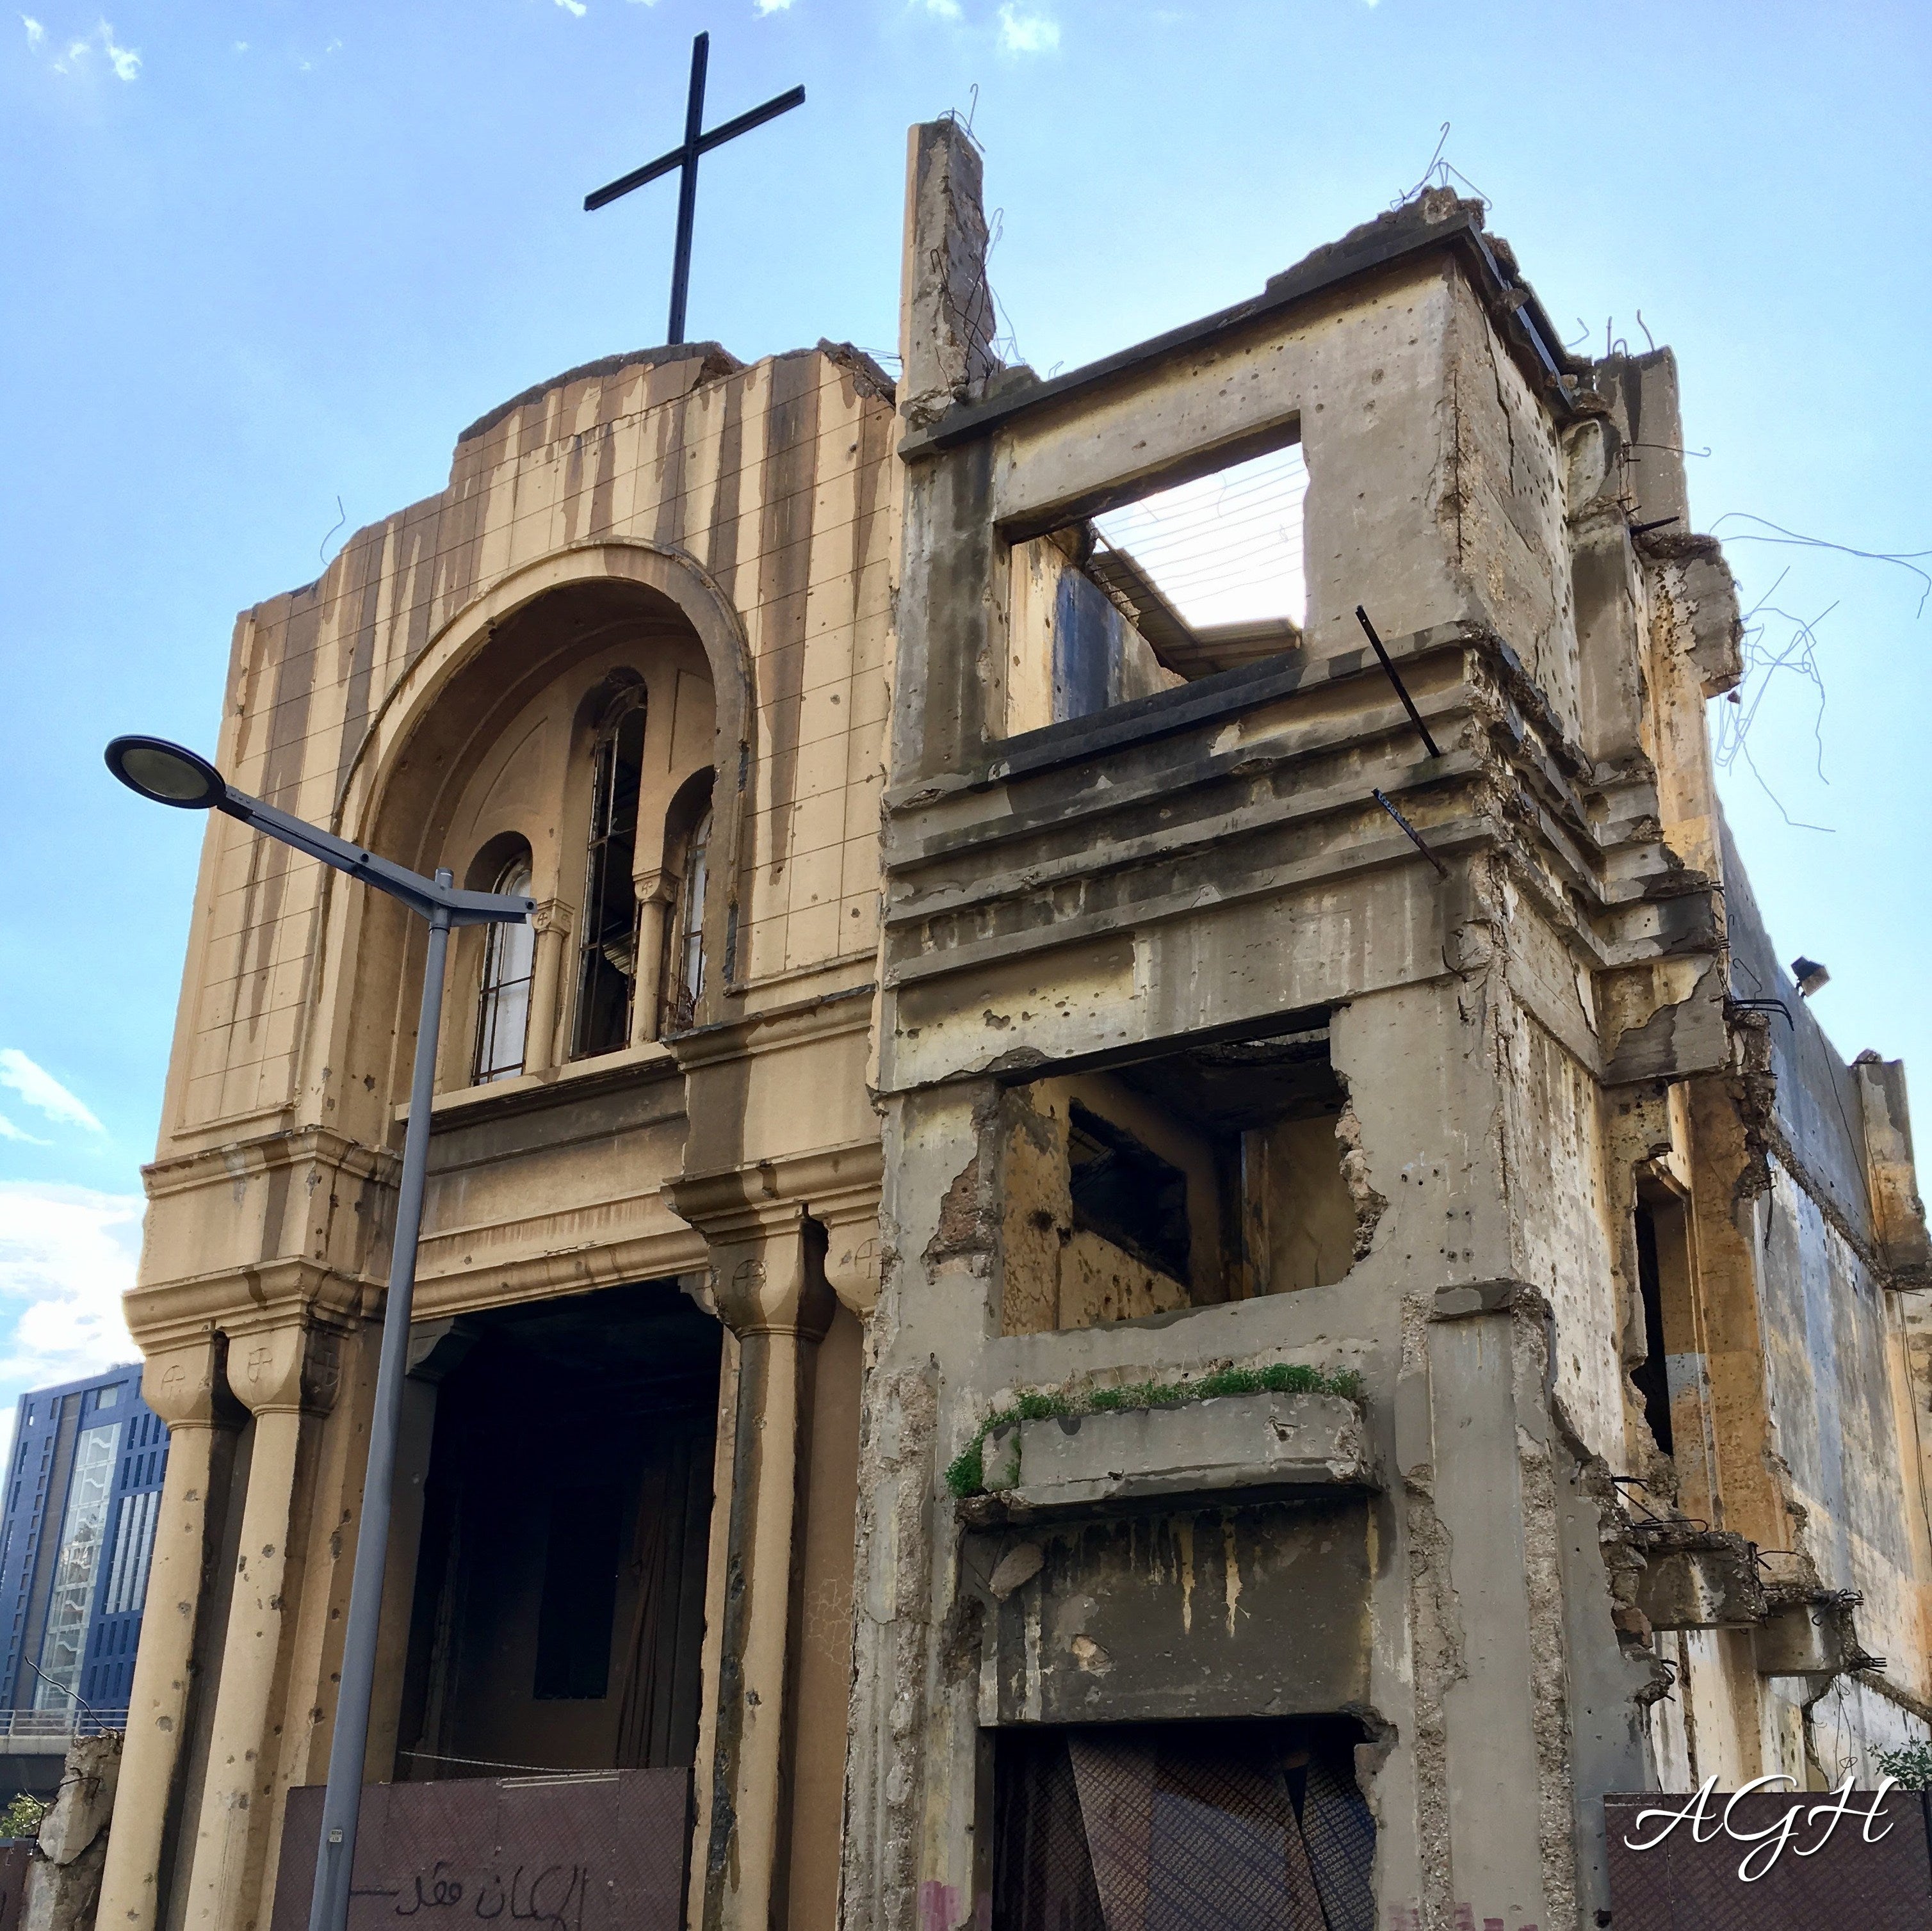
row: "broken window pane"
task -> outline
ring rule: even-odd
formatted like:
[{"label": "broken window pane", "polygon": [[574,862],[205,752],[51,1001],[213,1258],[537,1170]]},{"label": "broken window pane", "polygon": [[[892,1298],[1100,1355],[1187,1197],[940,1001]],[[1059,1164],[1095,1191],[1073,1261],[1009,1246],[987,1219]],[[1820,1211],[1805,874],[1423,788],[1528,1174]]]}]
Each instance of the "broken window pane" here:
[{"label": "broken window pane", "polygon": [[[487,928],[474,1072],[474,1081],[478,1084],[520,1074],[525,1063],[536,940],[534,928],[526,921],[512,925],[492,925]],[[490,889],[503,895],[528,896],[532,874],[528,860],[518,859],[505,868]]]},{"label": "broken window pane", "polygon": [[644,692],[640,685],[619,694],[600,729],[594,751],[593,806],[589,840],[574,1052],[580,1058],[618,1050],[628,1043],[636,972],[638,913],[633,871],[645,721]]},{"label": "broken window pane", "polygon": [[684,858],[673,940],[674,970],[668,988],[663,1030],[666,1033],[686,1031],[694,1024],[698,1003],[703,993],[706,963],[703,925],[712,817],[707,808],[692,831]]}]

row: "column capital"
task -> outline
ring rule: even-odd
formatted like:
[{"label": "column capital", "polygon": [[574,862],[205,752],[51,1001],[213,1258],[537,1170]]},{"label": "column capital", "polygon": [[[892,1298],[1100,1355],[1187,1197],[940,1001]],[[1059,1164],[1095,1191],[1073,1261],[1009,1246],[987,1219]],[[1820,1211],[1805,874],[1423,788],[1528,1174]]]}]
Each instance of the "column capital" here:
[{"label": "column capital", "polygon": [[711,1291],[721,1317],[737,1333],[795,1330],[820,1336],[831,1319],[832,1294],[862,1319],[876,1301],[880,1268],[878,1216],[884,1154],[878,1142],[866,1144],[680,1179],[666,1186],[664,1197],[674,1211],[703,1233],[712,1252]]},{"label": "column capital", "polygon": [[724,1243],[712,1244],[710,1288],[720,1316],[741,1341],[757,1335],[794,1335],[813,1342],[821,1339],[831,1324],[836,1300],[826,1279],[818,1240],[801,1205],[794,1204],[788,1215],[772,1216],[754,1231],[746,1230]]},{"label": "column capital", "polygon": [[214,1427],[235,1418],[224,1374],[223,1337],[212,1331],[196,1339],[146,1353],[142,1378],[142,1398],[148,1407],[162,1418],[171,1431],[178,1427]]},{"label": "column capital", "polygon": [[875,1187],[868,1195],[821,1207],[814,1202],[814,1216],[826,1230],[827,1242],[825,1264],[826,1278],[841,1303],[862,1322],[868,1320],[877,1303],[881,1281],[883,1251],[880,1235],[878,1193]]},{"label": "column capital", "polygon": [[540,935],[553,931],[567,935],[574,924],[576,909],[566,901],[555,898],[540,901],[530,916],[530,925]]},{"label": "column capital", "polygon": [[340,1335],[332,1327],[298,1320],[232,1328],[228,1338],[227,1379],[235,1396],[257,1416],[279,1412],[326,1415],[332,1406],[340,1380]]}]

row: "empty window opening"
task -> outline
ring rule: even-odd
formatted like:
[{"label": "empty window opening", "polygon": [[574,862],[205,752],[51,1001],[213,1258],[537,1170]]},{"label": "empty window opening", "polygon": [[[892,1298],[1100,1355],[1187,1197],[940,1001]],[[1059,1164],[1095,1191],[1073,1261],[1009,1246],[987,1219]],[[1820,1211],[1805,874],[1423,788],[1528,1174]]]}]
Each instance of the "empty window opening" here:
[{"label": "empty window opening", "polygon": [[574,1052],[580,1058],[618,1050],[628,1043],[635,976],[638,908],[633,876],[646,718],[644,688],[640,684],[622,689],[606,711],[593,746],[592,811],[590,829]]},{"label": "empty window opening", "polygon": [[1102,543],[1095,568],[1141,581],[1187,631],[1192,648],[1214,657],[1216,645],[1236,651],[1268,644],[1253,653],[1266,657],[1287,648],[1300,631],[1309,595],[1302,565],[1302,502],[1308,494],[1308,471],[1298,442],[1154,493],[1093,520]]},{"label": "empty window opening", "polygon": [[645,1283],[464,1318],[472,1342],[434,1392],[435,1413],[401,1708],[396,1774],[407,1780],[478,1776],[480,1762],[586,1769],[691,1765],[696,1750],[721,1331],[674,1283]]},{"label": "empty window opening", "polygon": [[1002,1931],[1372,1931],[1374,1823],[1353,1772],[1358,1726],[1342,1718],[1000,1731],[994,1748],[993,1924]]},{"label": "empty window opening", "polygon": [[[474,1082],[479,1084],[520,1075],[526,1063],[536,934],[528,920],[487,927],[473,1070]],[[532,871],[527,859],[518,859],[504,867],[488,889],[507,895],[529,896]]]},{"label": "empty window opening", "polygon": [[1298,648],[1306,610],[1302,517],[1309,478],[1298,442],[1174,484],[1013,547],[1006,710],[1012,732],[1078,718]]},{"label": "empty window opening", "polygon": [[[1645,1420],[1660,1452],[1669,1456],[1675,1453],[1664,1314],[1664,1286],[1660,1238],[1659,1215],[1649,1202],[1640,1198],[1634,1211],[1637,1269],[1646,1351],[1645,1359],[1630,1371],[1630,1379],[1641,1399]],[[1668,1220],[1672,1209],[1666,1209],[1663,1217]]]},{"label": "empty window opening", "polygon": [[1338,1132],[1346,1096],[1329,1060],[1325,1026],[1252,1040],[1204,1045],[1100,1072],[1037,1078],[1009,1093],[1004,1156],[1002,1318],[1007,1333],[1074,1327],[1337,1282],[1354,1264],[1358,1234],[1356,1204],[1345,1179]]}]

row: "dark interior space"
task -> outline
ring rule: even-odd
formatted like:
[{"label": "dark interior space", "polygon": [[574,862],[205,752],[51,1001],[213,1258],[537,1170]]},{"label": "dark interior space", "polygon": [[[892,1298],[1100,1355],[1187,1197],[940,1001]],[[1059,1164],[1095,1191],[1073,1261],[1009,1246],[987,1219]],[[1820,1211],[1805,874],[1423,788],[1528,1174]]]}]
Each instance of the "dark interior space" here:
[{"label": "dark interior space", "polygon": [[1354,1208],[1341,1176],[1335,1129],[1347,1096],[1331,1063],[1327,1026],[1315,1024],[1255,1038],[1211,1042],[1108,1069],[1118,1083],[1152,1105],[1208,1153],[1211,1162],[1217,1238],[1211,1252],[1191,1233],[1188,1177],[1120,1123],[1076,1102],[1070,1111],[1069,1177],[1075,1227],[1088,1228],[1173,1279],[1190,1284],[1197,1303],[1322,1285],[1340,1279],[1354,1260]]},{"label": "dark interior space", "polygon": [[1354,1777],[1354,1748],[1362,1733],[1350,1719],[1324,1717],[1282,1720],[1001,1729],[995,1741],[994,1931],[1372,1931],[1373,1822]]},{"label": "dark interior space", "polygon": [[397,1771],[398,1780],[476,1777],[503,1768],[530,1770],[689,1766],[694,1759],[722,1330],[670,1282],[621,1287],[470,1317],[474,1343],[440,1389],[403,1699]]},{"label": "dark interior space", "polygon": [[1190,1238],[1185,1174],[1124,1131],[1075,1101],[1070,1108],[1070,1192],[1075,1228],[1090,1229],[1178,1281],[1189,1280]]},{"label": "dark interior space", "polygon": [[1645,1417],[1660,1450],[1667,1456],[1675,1453],[1663,1308],[1663,1288],[1657,1219],[1650,1204],[1640,1199],[1635,1210],[1635,1236],[1646,1347],[1646,1358],[1630,1371],[1630,1379],[1642,1399]]}]

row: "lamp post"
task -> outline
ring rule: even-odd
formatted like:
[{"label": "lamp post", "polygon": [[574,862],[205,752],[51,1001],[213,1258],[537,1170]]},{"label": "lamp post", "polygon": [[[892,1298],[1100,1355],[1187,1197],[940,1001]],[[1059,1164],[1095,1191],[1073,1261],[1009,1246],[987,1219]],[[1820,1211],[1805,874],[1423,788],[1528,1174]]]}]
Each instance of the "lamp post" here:
[{"label": "lamp post", "polygon": [[428,922],[428,942],[374,1405],[311,1907],[309,1931],[345,1931],[374,1672],[426,1165],[448,931],[457,926],[522,922],[536,907],[531,898],[455,889],[448,869],[428,879],[230,787],[214,766],[195,753],[156,738],[122,736],[107,745],[105,760],[113,775],[146,799],[178,808],[219,811],[403,902]]}]

